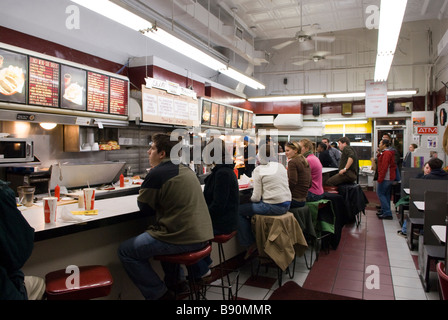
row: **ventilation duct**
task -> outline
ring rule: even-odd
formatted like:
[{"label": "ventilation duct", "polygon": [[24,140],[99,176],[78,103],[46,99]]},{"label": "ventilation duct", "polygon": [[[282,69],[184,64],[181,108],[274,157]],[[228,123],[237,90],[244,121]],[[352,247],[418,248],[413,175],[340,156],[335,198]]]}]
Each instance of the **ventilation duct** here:
[{"label": "ventilation duct", "polygon": [[274,122],[274,126],[279,129],[293,129],[302,128],[303,126],[303,114],[280,114],[275,118]]}]

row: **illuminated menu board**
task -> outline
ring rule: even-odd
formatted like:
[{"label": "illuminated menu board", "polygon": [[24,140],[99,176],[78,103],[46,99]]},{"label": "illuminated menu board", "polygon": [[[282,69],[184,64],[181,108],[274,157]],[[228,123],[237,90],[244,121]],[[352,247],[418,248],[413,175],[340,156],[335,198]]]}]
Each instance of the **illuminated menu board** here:
[{"label": "illuminated menu board", "polygon": [[228,107],[226,107],[226,112],[225,127],[227,128],[231,128],[232,122],[232,108]]},{"label": "illuminated menu board", "polygon": [[88,72],[87,79],[87,111],[106,113],[108,112],[109,100],[109,77],[104,75],[92,72]]},{"label": "illuminated menu board", "polygon": [[209,125],[210,124],[211,112],[211,102],[207,101],[204,100],[203,103],[202,107],[202,111],[201,124],[205,125]]},{"label": "illuminated menu board", "polygon": [[112,114],[123,115],[127,115],[128,111],[127,112],[128,104],[128,81],[110,77],[110,102],[109,113]]},{"label": "illuminated menu board", "polygon": [[219,105],[215,103],[212,103],[211,114],[210,125],[215,126],[219,125],[218,124],[219,109]]},{"label": "illuminated menu board", "polygon": [[26,95],[27,69],[27,56],[6,50],[0,49],[0,101],[19,103],[26,103]]},{"label": "illuminated menu board", "polygon": [[225,126],[226,110],[226,106],[222,105],[219,105],[219,113],[218,126],[223,127]]},{"label": "illuminated menu board", "polygon": [[233,128],[237,128],[238,116],[238,111],[237,109],[233,109],[232,112],[232,125],[231,127]]},{"label": "illuminated menu board", "polygon": [[86,111],[86,71],[84,70],[65,65],[61,65],[61,79],[60,83],[61,93],[61,108],[76,110]]},{"label": "illuminated menu board", "polygon": [[59,107],[59,64],[54,62],[33,57],[29,57],[29,99],[28,103],[32,105],[37,105],[55,107]]}]

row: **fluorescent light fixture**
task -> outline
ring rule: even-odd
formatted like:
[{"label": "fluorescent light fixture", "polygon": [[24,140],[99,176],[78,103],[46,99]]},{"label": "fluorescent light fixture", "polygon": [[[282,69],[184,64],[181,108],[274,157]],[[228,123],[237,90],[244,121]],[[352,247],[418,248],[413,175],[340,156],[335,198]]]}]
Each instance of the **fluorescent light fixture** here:
[{"label": "fluorescent light fixture", "polygon": [[387,95],[390,96],[401,96],[414,95],[418,93],[418,90],[403,90],[399,91],[388,91]]},{"label": "fluorescent light fixture", "polygon": [[378,41],[377,58],[375,70],[375,81],[387,81],[388,75],[391,67],[399,36],[407,4],[407,0],[381,0],[379,30]]},{"label": "fluorescent light fixture", "polygon": [[353,121],[348,120],[346,121],[338,121],[324,122],[325,125],[350,125],[361,124],[365,124],[369,121],[365,120],[361,120]]},{"label": "fluorescent light fixture", "polygon": [[255,89],[265,89],[265,85],[253,78],[243,74],[231,67],[227,67],[229,68],[224,68],[218,71],[234,79],[251,87]]},{"label": "fluorescent light fixture", "polygon": [[342,98],[361,98],[365,97],[365,92],[354,92],[352,93],[342,93],[326,94],[326,98],[332,99],[337,98],[337,99]]},{"label": "fluorescent light fixture", "polygon": [[190,58],[212,69],[220,72],[255,89],[264,89],[265,87],[262,83],[230,67],[226,64],[191,45],[178,38],[166,31],[154,25],[148,21],[116,4],[108,0],[73,0],[71,1],[104,16],[132,29],[140,32],[149,38],[166,46],[173,50]]},{"label": "fluorescent light fixture", "polygon": [[259,97],[249,98],[248,101],[253,102],[274,102],[289,101],[302,100],[321,99],[325,97],[325,95],[323,94],[311,94],[309,95],[295,95],[275,96],[271,96]]},{"label": "fluorescent light fixture", "polygon": [[116,4],[107,0],[72,0],[72,2],[76,3],[82,6],[104,16],[136,31],[147,29],[152,27],[152,23],[131,12]]},{"label": "fluorescent light fixture", "polygon": [[160,27],[144,30],[143,34],[149,38],[166,46],[177,52],[182,54],[212,69],[219,71],[222,69],[226,69],[227,65],[212,57],[200,50],[167,32]]},{"label": "fluorescent light fixture", "polygon": [[[364,98],[366,94],[364,93],[366,92],[354,92],[350,93],[336,93],[326,94],[326,98],[331,99],[353,98]],[[388,91],[387,94],[389,96],[403,96],[414,95],[418,93],[418,91],[413,89],[411,90],[400,90]]]}]

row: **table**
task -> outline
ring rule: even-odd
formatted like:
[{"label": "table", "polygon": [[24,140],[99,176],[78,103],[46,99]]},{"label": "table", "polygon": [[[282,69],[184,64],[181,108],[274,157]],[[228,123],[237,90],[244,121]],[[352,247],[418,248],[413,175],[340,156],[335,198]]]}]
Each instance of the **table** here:
[{"label": "table", "polygon": [[414,201],[414,203],[418,210],[423,211],[425,210],[425,202],[423,201]]},{"label": "table", "polygon": [[431,229],[441,243],[445,243],[446,241],[446,226],[444,225],[433,225],[432,224]]},{"label": "table", "polygon": [[322,174],[329,173],[334,171],[338,171],[338,168],[330,167],[323,167],[322,170]]}]

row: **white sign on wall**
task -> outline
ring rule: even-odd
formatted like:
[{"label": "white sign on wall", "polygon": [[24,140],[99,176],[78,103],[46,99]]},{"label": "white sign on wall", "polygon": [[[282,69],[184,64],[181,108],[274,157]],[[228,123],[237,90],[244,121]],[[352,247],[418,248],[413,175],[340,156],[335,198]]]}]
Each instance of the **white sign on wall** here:
[{"label": "white sign on wall", "polygon": [[372,80],[366,80],[366,90],[365,107],[366,117],[369,118],[384,117],[388,115],[387,100],[387,82],[376,82]]}]

